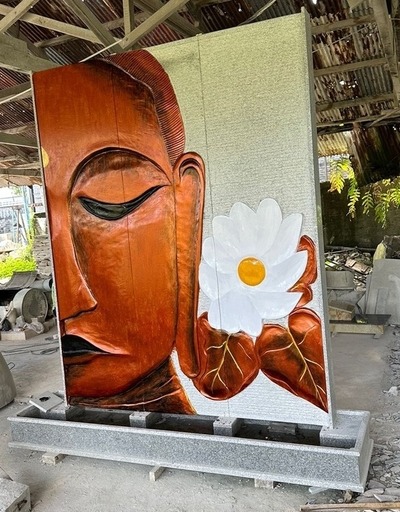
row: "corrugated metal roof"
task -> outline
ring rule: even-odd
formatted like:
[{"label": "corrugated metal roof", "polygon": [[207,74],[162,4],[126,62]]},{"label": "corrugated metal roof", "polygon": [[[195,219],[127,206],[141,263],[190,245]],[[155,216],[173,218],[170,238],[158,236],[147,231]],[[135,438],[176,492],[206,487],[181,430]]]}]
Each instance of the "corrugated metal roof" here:
[{"label": "corrugated metal roof", "polygon": [[337,155],[344,154],[348,153],[348,143],[351,132],[342,132],[328,135],[322,135],[318,137],[318,154],[321,156],[332,156]]},{"label": "corrugated metal roof", "polygon": [[[383,57],[382,41],[375,23],[368,23],[354,28],[347,28],[313,36],[312,52],[315,69],[319,69]],[[356,70],[315,77],[315,94],[317,105],[361,98],[365,96],[379,96],[393,92],[390,72],[384,64]],[[298,13],[303,6],[310,14],[312,26],[317,26],[353,17],[369,15],[373,12],[367,0],[363,2],[350,13],[347,0],[318,0],[315,5],[309,0],[278,0],[258,17],[257,21]],[[228,0],[227,2],[211,4],[201,8],[201,27],[206,31],[214,31],[236,26],[244,22],[265,6],[265,0]],[[394,105],[392,100],[381,101],[343,108],[331,108],[317,113],[317,124],[339,123],[378,115],[384,110],[392,109]],[[60,44],[42,48],[48,57],[61,64],[77,62],[101,49],[102,45],[80,39],[70,39],[63,37]],[[8,130],[32,123],[34,117],[31,99],[26,99],[0,105],[0,130]],[[85,28],[84,24],[66,5],[62,0],[39,0],[29,12]],[[84,0],[85,4],[103,24],[123,18],[122,0]],[[348,133],[324,134],[319,137],[319,155],[329,155],[347,152]],[[140,41],[144,47],[166,43],[183,37],[163,23]],[[19,25],[22,34],[31,42],[35,43],[61,36],[58,32],[21,21]],[[8,70],[0,69],[0,89],[5,89],[27,81],[27,75]],[[179,13],[187,22],[195,23],[191,6]],[[124,33],[122,25],[111,30],[115,38],[122,38]],[[136,19],[135,26],[139,25],[144,16],[140,9],[135,8],[140,20]],[[0,158],[9,154],[10,148],[0,147]],[[32,127],[24,132],[24,136],[34,137],[35,133]],[[12,7],[18,4],[20,0],[14,0],[6,4]]]}]

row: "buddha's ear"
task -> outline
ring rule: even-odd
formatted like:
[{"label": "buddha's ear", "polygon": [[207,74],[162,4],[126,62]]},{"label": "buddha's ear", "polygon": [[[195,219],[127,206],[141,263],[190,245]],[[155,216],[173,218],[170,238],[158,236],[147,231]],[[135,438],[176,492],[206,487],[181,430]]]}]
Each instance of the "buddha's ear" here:
[{"label": "buddha's ear", "polygon": [[200,156],[195,153],[185,153],[177,161],[174,167],[174,174],[176,201],[176,232],[177,254],[178,304],[176,346],[181,369],[191,379],[199,373],[199,360],[196,339],[196,326],[199,289],[198,276],[201,252],[205,181],[204,176],[204,163]]}]

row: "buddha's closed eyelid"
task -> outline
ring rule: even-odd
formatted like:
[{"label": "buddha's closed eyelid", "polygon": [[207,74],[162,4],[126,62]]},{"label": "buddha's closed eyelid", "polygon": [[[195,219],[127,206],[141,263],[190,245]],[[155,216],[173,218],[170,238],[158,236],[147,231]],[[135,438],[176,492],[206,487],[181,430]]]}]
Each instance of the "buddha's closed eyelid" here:
[{"label": "buddha's closed eyelid", "polygon": [[85,197],[79,197],[79,200],[84,208],[91,214],[103,220],[118,220],[131,213],[138,208],[157,191],[165,185],[159,185],[150,188],[136,198],[123,203],[108,203]]}]

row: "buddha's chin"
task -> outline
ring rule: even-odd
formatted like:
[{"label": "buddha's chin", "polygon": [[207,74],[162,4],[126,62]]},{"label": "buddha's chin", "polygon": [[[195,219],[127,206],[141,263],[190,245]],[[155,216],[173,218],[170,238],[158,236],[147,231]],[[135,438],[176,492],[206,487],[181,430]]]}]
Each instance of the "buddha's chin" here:
[{"label": "buddha's chin", "polygon": [[155,367],[144,368],[134,357],[128,355],[124,355],[104,353],[85,352],[73,354],[64,354],[65,379],[67,394],[69,396],[86,397],[93,397],[110,396],[118,394],[134,386],[155,369]]}]

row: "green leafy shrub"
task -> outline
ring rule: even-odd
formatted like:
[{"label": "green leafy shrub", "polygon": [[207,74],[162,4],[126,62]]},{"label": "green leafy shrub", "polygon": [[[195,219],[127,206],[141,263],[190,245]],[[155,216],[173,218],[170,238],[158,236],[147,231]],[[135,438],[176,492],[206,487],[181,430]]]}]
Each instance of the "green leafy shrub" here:
[{"label": "green leafy shrub", "polygon": [[355,216],[357,203],[361,199],[362,208],[363,214],[367,214],[373,211],[376,222],[384,228],[387,226],[388,216],[388,212],[391,207],[400,208],[400,178],[386,179],[367,185],[360,191],[355,174],[348,157],[344,156],[336,159],[331,159],[330,163],[330,171],[329,178],[331,186],[329,191],[341,193],[348,183],[347,194],[349,200],[348,205],[348,213],[351,217]]},{"label": "green leafy shrub", "polygon": [[31,271],[36,269],[36,263],[32,257],[29,258],[23,257],[16,258],[12,257],[7,257],[4,261],[0,261],[0,279],[5,279],[3,278],[11,277],[14,272]]}]

